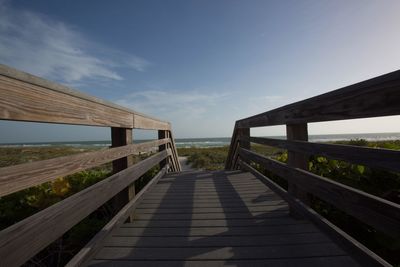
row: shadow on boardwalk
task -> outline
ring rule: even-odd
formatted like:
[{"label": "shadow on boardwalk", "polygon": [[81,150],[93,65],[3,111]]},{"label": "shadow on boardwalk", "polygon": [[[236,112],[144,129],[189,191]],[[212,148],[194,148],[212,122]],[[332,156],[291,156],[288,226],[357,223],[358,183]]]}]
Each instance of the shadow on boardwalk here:
[{"label": "shadow on boardwalk", "polygon": [[203,171],[190,171],[177,174],[170,174],[160,180],[156,187],[147,194],[136,210],[136,221],[124,225],[115,231],[92,262],[91,266],[244,266],[357,266],[355,262],[313,225],[307,221],[295,220],[288,215],[288,207],[286,203],[252,175],[238,171],[207,172]]}]

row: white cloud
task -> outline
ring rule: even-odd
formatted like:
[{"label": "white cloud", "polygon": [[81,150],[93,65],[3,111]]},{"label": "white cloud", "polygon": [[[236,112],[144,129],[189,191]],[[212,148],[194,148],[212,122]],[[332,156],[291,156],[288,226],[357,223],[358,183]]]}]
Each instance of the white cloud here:
[{"label": "white cloud", "polygon": [[45,16],[28,11],[15,10],[4,2],[0,2],[0,62],[31,73],[67,84],[81,82],[87,80],[122,80],[123,78],[117,71],[118,68],[128,68],[138,71],[143,71],[150,65],[146,60],[136,56],[100,47],[89,40],[78,31],[72,27],[61,22],[53,20]]},{"label": "white cloud", "polygon": [[118,104],[122,105],[155,117],[164,120],[171,122],[176,137],[180,138],[185,137],[218,136],[218,133],[213,132],[215,127],[210,127],[213,123],[209,120],[217,120],[219,125],[225,125],[226,121],[219,119],[222,119],[217,111],[221,106],[228,95],[216,93],[206,94],[196,90],[181,92],[176,91],[150,90],[144,90],[132,93],[118,100],[114,101]]},{"label": "white cloud", "polygon": [[188,91],[184,92],[153,90],[143,90],[141,91],[132,93],[116,101],[115,102],[123,106],[129,107],[138,111],[148,114],[153,114],[164,117],[166,119],[174,119],[175,116],[190,118],[199,118],[206,114],[209,109],[215,106],[217,102],[227,94],[204,94],[197,91]]}]

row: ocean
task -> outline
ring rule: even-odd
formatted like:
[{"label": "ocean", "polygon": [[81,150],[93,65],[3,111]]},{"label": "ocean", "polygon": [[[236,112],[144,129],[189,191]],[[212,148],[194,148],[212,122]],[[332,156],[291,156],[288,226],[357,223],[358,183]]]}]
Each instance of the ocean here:
[{"label": "ocean", "polygon": [[[323,142],[360,139],[365,139],[369,141],[396,140],[400,140],[400,133],[366,133],[361,134],[341,134],[319,135],[309,135],[309,142]],[[111,145],[110,139],[103,141],[82,141],[60,142],[47,142],[43,143],[39,142],[35,143],[14,143],[0,144],[0,147],[35,147],[58,146],[88,147],[107,147]],[[193,138],[175,139],[176,147],[181,148],[200,147],[200,148],[229,146],[231,138],[229,137],[223,137],[221,138]],[[267,136],[270,138],[283,139],[287,138],[284,136]],[[145,142],[149,140],[135,140],[135,143]]]}]

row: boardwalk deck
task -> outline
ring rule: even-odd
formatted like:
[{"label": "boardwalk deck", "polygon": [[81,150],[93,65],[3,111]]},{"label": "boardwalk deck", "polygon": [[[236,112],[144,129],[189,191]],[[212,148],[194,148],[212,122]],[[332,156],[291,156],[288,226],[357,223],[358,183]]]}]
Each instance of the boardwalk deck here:
[{"label": "boardwalk deck", "polygon": [[285,202],[251,174],[237,171],[208,172],[197,171],[169,174],[160,180],[154,188],[146,194],[135,212],[135,221],[124,225],[114,231],[91,262],[89,266],[226,266],[358,266],[353,259],[310,222],[291,218],[288,212],[288,206]]}]

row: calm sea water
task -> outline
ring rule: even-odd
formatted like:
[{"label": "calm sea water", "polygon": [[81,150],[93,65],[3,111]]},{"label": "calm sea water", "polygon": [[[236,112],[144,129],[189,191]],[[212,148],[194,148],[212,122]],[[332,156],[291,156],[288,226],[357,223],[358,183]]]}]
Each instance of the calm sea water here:
[{"label": "calm sea water", "polygon": [[[346,140],[357,139],[365,139],[369,141],[390,140],[400,140],[400,133],[370,133],[366,134],[342,134],[320,135],[309,135],[309,141],[314,142],[322,142]],[[85,147],[107,147],[111,145],[110,140],[106,141],[87,141],[65,142],[32,143],[16,143],[0,144],[0,146],[5,147],[17,147],[34,146],[38,147],[53,146],[62,146]],[[184,147],[188,148],[193,147],[217,147],[226,146],[230,144],[230,137],[224,137],[220,138],[195,138],[175,139],[175,142],[178,148]],[[285,136],[269,136],[270,138],[285,139]],[[147,141],[149,140],[137,140],[134,142],[138,143]]]}]

